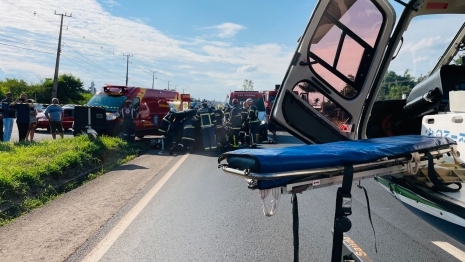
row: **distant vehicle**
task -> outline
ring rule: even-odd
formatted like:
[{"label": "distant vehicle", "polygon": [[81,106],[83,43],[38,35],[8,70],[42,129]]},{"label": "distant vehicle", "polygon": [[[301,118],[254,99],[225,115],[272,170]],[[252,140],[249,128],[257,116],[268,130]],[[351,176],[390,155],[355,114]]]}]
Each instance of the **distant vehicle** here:
[{"label": "distant vehicle", "polygon": [[269,123],[269,119],[271,111],[271,107],[276,98],[280,85],[275,85],[275,89],[273,90],[266,91],[262,91],[264,103],[266,111],[266,116]]},{"label": "distant vehicle", "polygon": [[37,103],[33,103],[34,105],[34,107],[38,113],[40,113],[44,112],[46,108],[41,104]]},{"label": "distant vehicle", "polygon": [[[66,105],[62,107],[64,111],[64,116],[62,121],[63,129],[66,131],[73,128],[74,116],[74,105]],[[37,127],[35,128],[47,129],[48,132],[50,132],[50,128],[49,121],[46,117],[45,114],[45,109],[40,113],[38,113],[36,117],[37,121]]]},{"label": "distant vehicle", "polygon": [[258,91],[232,91],[227,98],[226,103],[232,105],[232,101],[235,97],[238,101],[240,106],[250,97],[253,101],[253,105],[257,106],[258,112],[258,117],[260,121],[259,131],[258,132],[260,136],[261,141],[268,141],[268,120],[266,116],[266,111],[263,96],[263,94]]},{"label": "distant vehicle", "polygon": [[[105,108],[106,114],[106,124],[95,128],[93,127],[98,134],[104,134],[114,136],[122,137],[123,125],[123,120],[119,113],[127,100],[131,100],[133,106],[137,113],[134,120],[136,128],[136,136],[142,138],[146,135],[159,135],[158,128],[163,118],[173,106],[178,111],[189,108],[190,98],[190,94],[179,94],[179,92],[166,90],[150,89],[138,87],[117,86],[111,85],[105,85],[102,89],[92,97],[86,106],[95,107],[101,107]],[[76,135],[87,128],[85,126],[75,126],[74,131],[74,135]]]}]

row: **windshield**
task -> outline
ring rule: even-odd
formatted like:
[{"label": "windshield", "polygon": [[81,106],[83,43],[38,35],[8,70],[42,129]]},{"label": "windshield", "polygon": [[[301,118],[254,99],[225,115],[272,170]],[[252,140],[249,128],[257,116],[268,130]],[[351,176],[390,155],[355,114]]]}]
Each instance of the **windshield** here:
[{"label": "windshield", "polygon": [[98,106],[105,107],[106,111],[118,111],[123,104],[127,99],[127,96],[109,96],[105,94],[98,94],[94,96],[93,96],[87,104],[89,106]]},{"label": "windshield", "polygon": [[[251,98],[253,101],[253,105],[255,105],[256,106],[258,111],[265,111],[265,109],[264,100],[261,98]],[[249,98],[237,98],[238,101],[242,108],[242,103],[246,101]],[[230,104],[232,104],[232,98],[230,101]]]}]

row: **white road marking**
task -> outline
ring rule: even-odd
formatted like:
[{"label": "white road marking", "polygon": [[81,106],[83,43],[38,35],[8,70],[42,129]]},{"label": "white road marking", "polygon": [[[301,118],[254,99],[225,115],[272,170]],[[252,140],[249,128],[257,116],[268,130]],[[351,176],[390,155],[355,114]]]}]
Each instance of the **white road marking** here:
[{"label": "white road marking", "polygon": [[463,262],[465,261],[465,252],[459,249],[447,242],[437,241],[432,241],[432,243],[436,245],[456,258]]},{"label": "white road marking", "polygon": [[150,190],[124,217],[94,248],[82,261],[85,262],[92,262],[100,260],[112,245],[132,222],[145,207],[155,195],[163,186],[173,174],[179,167],[187,158],[190,154],[186,154],[153,186]]}]

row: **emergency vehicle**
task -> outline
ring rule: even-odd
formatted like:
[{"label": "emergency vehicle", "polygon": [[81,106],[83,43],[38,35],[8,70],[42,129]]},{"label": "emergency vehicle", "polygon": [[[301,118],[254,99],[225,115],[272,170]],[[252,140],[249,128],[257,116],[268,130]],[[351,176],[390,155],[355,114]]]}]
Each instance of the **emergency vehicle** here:
[{"label": "emergency vehicle", "polygon": [[[179,111],[189,108],[190,98],[190,94],[179,94],[179,92],[167,90],[150,89],[139,87],[133,87],[110,85],[105,85],[101,90],[92,97],[86,106],[93,107],[104,107],[106,112],[106,130],[95,130],[100,134],[106,134],[112,136],[121,136],[123,128],[122,123],[122,119],[120,115],[120,111],[126,101],[131,100],[133,106],[137,113],[134,120],[136,129],[136,136],[141,139],[146,135],[159,135],[158,128],[163,118],[172,107]],[[74,128],[79,130],[79,126]]]},{"label": "emergency vehicle", "polygon": [[[333,232],[332,261],[373,261],[358,246],[355,250],[344,234],[351,229],[350,216],[352,212],[351,191],[355,181],[359,180],[358,188],[363,189],[362,180],[373,177],[391,194],[403,202],[426,213],[465,228],[465,165],[463,153],[465,149],[465,66],[463,54],[458,53],[465,50],[465,0],[319,0],[290,63],[271,111],[271,121],[309,145],[255,150],[239,150],[223,154],[218,160],[222,169],[227,173],[246,178],[248,187],[259,189],[265,215],[271,216],[275,213],[281,194],[292,194],[294,233],[294,261],[298,260],[299,247],[298,234],[298,213],[297,194],[303,191],[342,184],[337,190]],[[456,35],[439,38],[434,47],[444,50],[443,56],[431,58],[431,51],[415,50],[422,58],[422,63],[430,62],[436,65],[420,83],[415,86],[406,98],[392,100],[378,99],[384,77],[392,60],[400,55],[409,57],[410,53],[403,50],[412,19],[419,20],[424,28],[445,18],[459,13],[462,24],[447,24],[456,31]],[[416,65],[415,57],[411,57],[405,68]],[[395,9],[392,4],[400,4],[404,9]],[[437,18],[429,20],[422,17],[426,15]],[[368,194],[365,190],[366,201],[368,206]],[[414,259],[409,257],[402,260]]]},{"label": "emergency vehicle", "polygon": [[275,89],[273,90],[266,91],[262,91],[263,98],[266,111],[266,115],[268,122],[269,120],[271,109],[271,107],[276,98],[280,85],[275,85]]},{"label": "emergency vehicle", "polygon": [[258,117],[260,121],[259,131],[258,131],[261,141],[265,141],[268,140],[268,120],[266,116],[266,111],[262,93],[258,91],[233,91],[227,97],[227,101],[225,102],[232,106],[232,99],[238,99],[238,104],[241,108],[244,102],[249,98],[253,99],[253,104],[257,107],[258,111]]}]

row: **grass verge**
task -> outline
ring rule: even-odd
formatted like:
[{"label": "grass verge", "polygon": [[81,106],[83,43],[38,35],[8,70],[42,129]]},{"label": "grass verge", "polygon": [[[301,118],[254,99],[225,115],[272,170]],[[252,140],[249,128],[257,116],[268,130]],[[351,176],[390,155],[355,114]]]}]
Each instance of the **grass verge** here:
[{"label": "grass verge", "polygon": [[134,158],[147,149],[143,143],[129,144],[117,138],[103,136],[96,140],[91,140],[86,136],[78,136],[80,137],[58,140],[51,140],[29,143],[0,143],[0,226],[6,225],[13,220],[35,208],[39,207],[65,193]]}]

